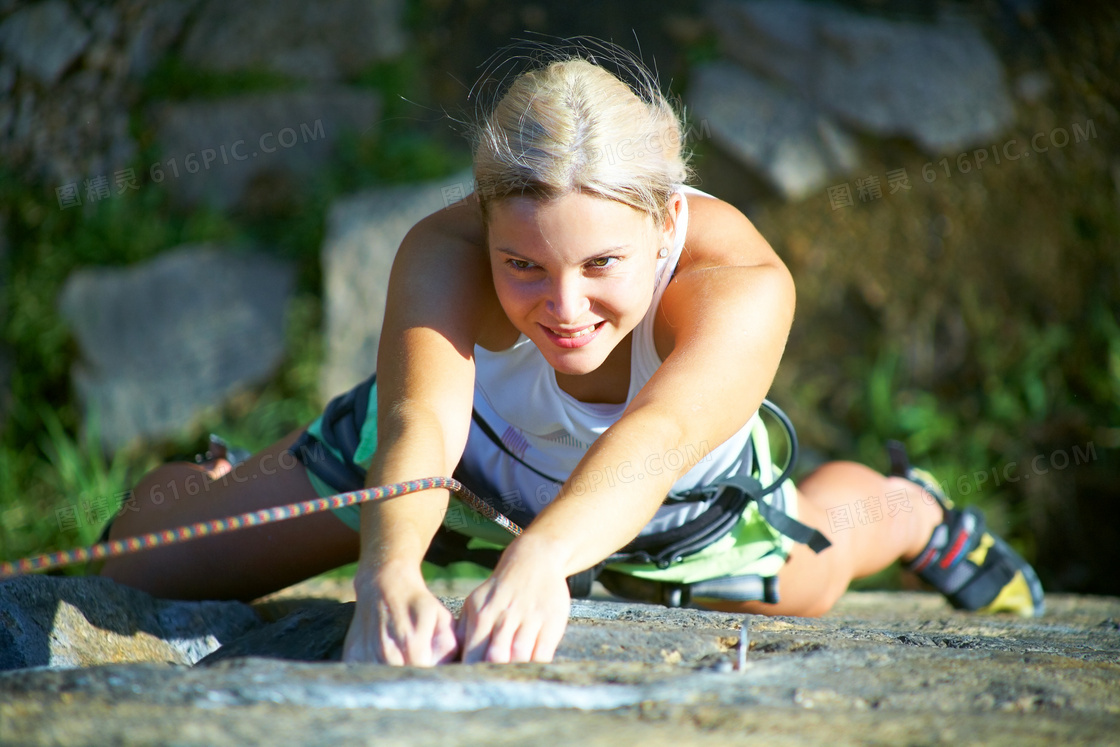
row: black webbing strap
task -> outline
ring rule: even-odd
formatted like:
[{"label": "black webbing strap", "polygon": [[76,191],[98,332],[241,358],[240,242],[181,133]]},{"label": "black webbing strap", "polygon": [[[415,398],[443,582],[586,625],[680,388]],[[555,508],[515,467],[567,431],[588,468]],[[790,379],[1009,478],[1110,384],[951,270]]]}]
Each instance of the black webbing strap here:
[{"label": "black webbing strap", "polygon": [[705,601],[709,602],[724,601],[730,602],[757,601],[775,603],[779,600],[777,576],[767,577],[756,575],[740,575],[715,578],[689,584],[690,599],[694,602]]},{"label": "black webbing strap", "polygon": [[664,582],[640,578],[609,570],[603,570],[599,576],[600,582],[613,594],[623,598],[659,604],[669,607],[681,607],[691,603],[714,602],[746,602],[757,601],[774,604],[779,601],[777,576],[744,575],[730,576],[689,583]]},{"label": "black webbing strap", "polygon": [[[799,543],[809,546],[816,554],[831,546],[831,542],[818,530],[802,523],[791,517],[783,511],[775,508],[763,500],[759,499],[755,501],[760,516],[777,531]],[[746,492],[753,490],[758,484],[757,480],[740,475],[734,475],[726,479],[727,484],[733,485]]]},{"label": "black webbing strap", "polygon": [[664,568],[684,556],[697,552],[731,531],[749,502],[758,490],[750,492],[733,487],[719,491],[716,500],[702,513],[692,520],[676,528],[637,537],[612,556],[612,562],[652,562]]}]

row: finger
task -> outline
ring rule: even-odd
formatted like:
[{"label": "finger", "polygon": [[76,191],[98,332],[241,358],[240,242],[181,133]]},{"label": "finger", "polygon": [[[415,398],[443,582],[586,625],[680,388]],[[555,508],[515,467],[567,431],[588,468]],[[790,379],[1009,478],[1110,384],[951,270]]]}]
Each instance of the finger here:
[{"label": "finger", "polygon": [[473,593],[465,598],[458,615],[455,620],[456,635],[461,644],[464,643],[469,632],[469,624],[473,614]]},{"label": "finger", "polygon": [[489,644],[493,618],[486,606],[489,580],[481,585],[464,600],[457,626],[458,637],[461,648],[461,658],[464,663],[475,663],[483,661]]},{"label": "finger", "polygon": [[463,644],[462,651],[462,659],[463,663],[478,663],[486,661],[486,655],[489,648],[490,640],[490,635],[481,633],[479,629],[475,629],[468,634]]},{"label": "finger", "polygon": [[543,627],[539,621],[525,621],[518,629],[512,640],[509,661],[518,663],[531,661]]},{"label": "finger", "polygon": [[534,662],[551,662],[561,641],[567,625],[567,616],[559,619],[546,621],[542,627],[536,638],[536,644],[530,660]]},{"label": "finger", "polygon": [[432,644],[432,652],[435,663],[440,664],[454,661],[459,653],[459,640],[456,635],[453,619],[448,612],[446,617],[442,619],[436,629]]},{"label": "finger", "polygon": [[408,620],[409,629],[405,633],[404,645],[407,663],[414,666],[429,667],[434,665],[433,647],[437,630],[437,621],[436,616],[430,609],[426,608],[419,611],[414,618]]},{"label": "finger", "polygon": [[343,661],[349,663],[384,663],[384,658],[379,643],[380,631],[370,625],[366,616],[358,614],[353,618],[344,639],[343,650]]},{"label": "finger", "polygon": [[484,656],[485,661],[493,663],[509,663],[512,659],[512,649],[514,639],[520,626],[519,616],[515,617],[512,611],[507,610],[499,618],[492,631],[487,649]]},{"label": "finger", "polygon": [[462,662],[467,663],[476,663],[484,661],[490,643],[490,639],[493,632],[489,614],[475,614],[468,612],[465,619],[464,634],[461,638],[462,652]]},{"label": "finger", "polygon": [[406,662],[405,655],[394,636],[389,633],[388,629],[383,627],[379,632],[378,639],[378,651],[371,651],[373,655],[368,661],[396,666],[403,666]]}]

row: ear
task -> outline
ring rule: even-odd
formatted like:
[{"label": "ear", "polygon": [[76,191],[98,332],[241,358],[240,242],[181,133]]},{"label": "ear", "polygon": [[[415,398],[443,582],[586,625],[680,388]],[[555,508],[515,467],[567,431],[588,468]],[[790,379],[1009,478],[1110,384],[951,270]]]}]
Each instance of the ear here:
[{"label": "ear", "polygon": [[683,194],[679,192],[674,192],[670,195],[667,205],[665,222],[660,228],[662,240],[661,246],[671,246],[675,238],[677,221],[683,208],[685,198]]}]

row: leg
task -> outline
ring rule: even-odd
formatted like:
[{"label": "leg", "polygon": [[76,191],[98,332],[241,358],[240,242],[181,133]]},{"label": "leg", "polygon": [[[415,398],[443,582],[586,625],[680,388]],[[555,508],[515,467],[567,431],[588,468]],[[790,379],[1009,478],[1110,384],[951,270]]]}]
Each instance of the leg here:
[{"label": "leg", "polygon": [[[853,580],[880,571],[900,559],[909,560],[922,551],[935,527],[943,520],[943,511],[933,498],[925,494],[911,481],[896,477],[886,477],[865,466],[849,462],[833,462],[824,465],[807,478],[800,487],[798,499],[799,520],[822,531],[833,545],[818,555],[806,546],[796,545],[778,577],[781,600],[778,604],[748,603],[713,605],[715,609],[747,613],[817,616],[828,611]],[[865,522],[858,521],[851,504],[869,499],[868,508],[878,505],[881,515],[867,515]],[[849,522],[830,521],[829,510],[847,505]],[[900,490],[905,493],[906,501],[892,501],[889,509],[886,495],[897,496]]]},{"label": "leg", "polygon": [[[115,558],[106,562],[100,574],[161,597],[191,599],[253,599],[358,558],[359,535],[330,514],[324,512]],[[285,451],[299,435],[298,430],[231,470],[220,468],[211,473],[199,465],[184,463],[165,464],[142,478],[133,492],[139,510],[123,513],[113,524],[110,536],[115,539],[317,498],[303,465]]]}]

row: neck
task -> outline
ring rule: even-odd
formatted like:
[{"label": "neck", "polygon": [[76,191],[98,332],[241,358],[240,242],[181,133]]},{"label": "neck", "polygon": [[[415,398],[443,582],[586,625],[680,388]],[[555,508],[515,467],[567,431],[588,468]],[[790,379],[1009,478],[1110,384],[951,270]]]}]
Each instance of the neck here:
[{"label": "neck", "polygon": [[560,389],[581,402],[607,404],[624,404],[629,394],[630,382],[630,366],[632,333],[629,333],[611,352],[601,366],[590,373],[579,375],[563,374],[555,371],[555,378]]}]

